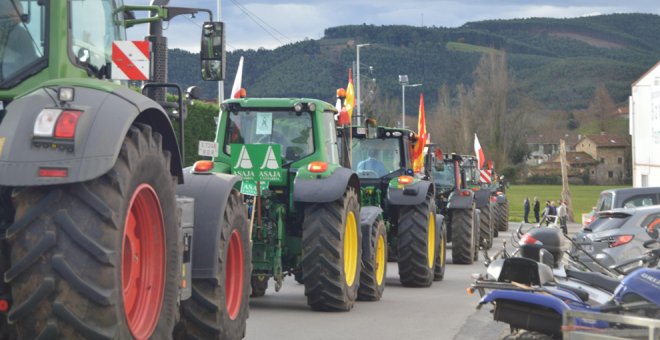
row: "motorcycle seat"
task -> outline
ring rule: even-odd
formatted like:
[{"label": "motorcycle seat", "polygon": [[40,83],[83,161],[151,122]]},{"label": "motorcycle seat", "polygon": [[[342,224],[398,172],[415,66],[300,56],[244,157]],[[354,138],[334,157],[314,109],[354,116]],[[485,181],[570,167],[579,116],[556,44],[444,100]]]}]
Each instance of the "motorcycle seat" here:
[{"label": "motorcycle seat", "polygon": [[613,293],[614,291],[620,283],[618,280],[605,276],[604,274],[592,272],[585,272],[567,269],[566,268],[566,273],[567,277],[573,278],[602,289],[607,291]]},{"label": "motorcycle seat", "polygon": [[588,302],[589,298],[589,293],[586,291],[576,287],[573,287],[559,283],[558,282],[558,287],[572,292],[579,298],[584,302]]}]

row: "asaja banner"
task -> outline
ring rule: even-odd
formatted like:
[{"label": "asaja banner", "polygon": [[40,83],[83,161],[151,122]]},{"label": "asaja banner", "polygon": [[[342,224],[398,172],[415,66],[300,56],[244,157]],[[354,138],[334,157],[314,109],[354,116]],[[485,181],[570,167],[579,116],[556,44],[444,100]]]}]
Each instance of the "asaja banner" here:
[{"label": "asaja banner", "polygon": [[282,162],[279,144],[231,144],[230,147],[232,170],[233,173],[241,176],[244,182],[254,182],[259,181],[263,182],[282,181],[282,172],[280,171]]}]

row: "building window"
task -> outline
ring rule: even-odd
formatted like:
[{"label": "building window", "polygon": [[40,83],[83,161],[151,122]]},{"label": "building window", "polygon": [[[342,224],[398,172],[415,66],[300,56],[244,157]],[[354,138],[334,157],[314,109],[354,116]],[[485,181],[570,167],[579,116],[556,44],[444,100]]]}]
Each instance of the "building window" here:
[{"label": "building window", "polygon": [[623,160],[622,157],[618,157],[618,164],[622,164]]},{"label": "building window", "polygon": [[602,158],[600,158],[600,163],[603,164],[605,163],[605,158],[600,157]]},{"label": "building window", "polygon": [[613,178],[613,171],[608,171],[608,178]]}]

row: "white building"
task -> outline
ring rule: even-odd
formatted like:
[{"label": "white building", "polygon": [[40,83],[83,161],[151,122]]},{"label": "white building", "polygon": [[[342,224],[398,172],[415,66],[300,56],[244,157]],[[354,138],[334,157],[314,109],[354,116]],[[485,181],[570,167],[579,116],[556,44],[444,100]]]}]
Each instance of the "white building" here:
[{"label": "white building", "polygon": [[648,71],[632,85],[632,94],[630,98],[630,122],[629,126],[632,144],[633,187],[660,186],[660,61]]}]

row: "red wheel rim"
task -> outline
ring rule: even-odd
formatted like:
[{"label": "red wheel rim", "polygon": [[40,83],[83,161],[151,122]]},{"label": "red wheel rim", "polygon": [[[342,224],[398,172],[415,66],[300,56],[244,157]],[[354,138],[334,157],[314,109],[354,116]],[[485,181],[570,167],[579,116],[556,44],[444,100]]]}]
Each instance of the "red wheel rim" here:
[{"label": "red wheel rim", "polygon": [[154,190],[149,184],[141,184],[136,189],[130,201],[124,228],[122,247],[122,291],[125,313],[130,333],[137,339],[148,339],[152,334],[158,321],[164,293],[165,281],[165,236],[164,223],[160,203]]},{"label": "red wheel rim", "polygon": [[231,320],[235,320],[239,313],[242,301],[244,278],[244,259],[243,246],[240,233],[236,230],[233,230],[231,234],[229,245],[227,252],[227,263],[225,277],[225,282],[226,292],[225,290],[226,304],[228,314]]}]

